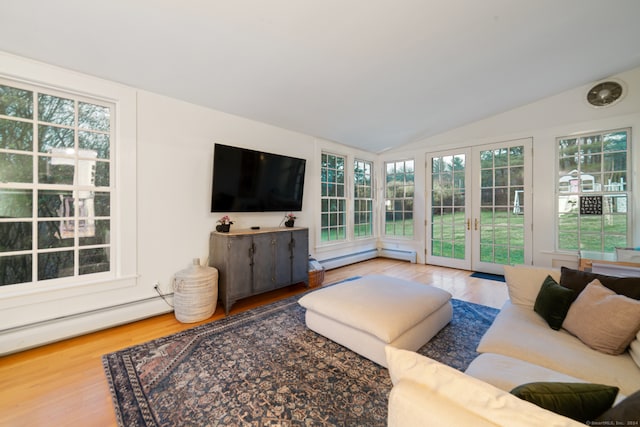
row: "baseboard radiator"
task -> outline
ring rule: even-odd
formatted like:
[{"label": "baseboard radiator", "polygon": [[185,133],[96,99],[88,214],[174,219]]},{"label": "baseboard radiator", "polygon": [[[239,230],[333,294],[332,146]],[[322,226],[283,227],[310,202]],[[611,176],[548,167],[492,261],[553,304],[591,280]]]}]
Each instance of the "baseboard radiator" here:
[{"label": "baseboard radiator", "polygon": [[380,248],[378,250],[378,256],[381,257],[402,260],[408,261],[412,263],[417,263],[417,255],[416,251],[400,250],[396,249]]},{"label": "baseboard radiator", "polygon": [[367,260],[373,259],[379,257],[408,261],[412,263],[417,263],[417,253],[413,251],[382,248],[377,248],[341,256],[318,261],[327,270],[344,266]]},{"label": "baseboard radiator", "polygon": [[320,264],[327,270],[328,270],[359,262],[372,259],[378,257],[378,249],[371,249],[364,251],[350,254],[323,260],[319,260]]},{"label": "baseboard radiator", "polygon": [[159,296],[146,299],[80,313],[12,328],[0,330],[0,356],[32,348],[53,342],[74,337],[169,312],[173,310]]}]

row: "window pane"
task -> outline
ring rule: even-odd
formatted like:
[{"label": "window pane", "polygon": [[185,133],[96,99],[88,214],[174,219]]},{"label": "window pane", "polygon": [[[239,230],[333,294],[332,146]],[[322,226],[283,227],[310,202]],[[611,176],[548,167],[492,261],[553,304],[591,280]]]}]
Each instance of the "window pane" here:
[{"label": "window pane", "polygon": [[32,247],[32,227],[30,222],[7,222],[5,223],[0,223],[0,252],[8,252],[26,250],[30,250]]},{"label": "window pane", "polygon": [[25,151],[32,151],[33,147],[33,125],[30,123],[4,119],[0,119],[0,149],[5,149]]},{"label": "window pane", "polygon": [[38,128],[39,151],[43,153],[63,154],[72,155],[74,154],[74,130],[72,129],[53,126],[40,125]]},{"label": "window pane", "polygon": [[38,94],[38,119],[45,122],[62,125],[73,126],[75,123],[75,118],[74,101],[72,100],[44,94]]},{"label": "window pane", "polygon": [[38,280],[45,280],[63,277],[74,276],[74,251],[64,251],[62,252],[56,252],[42,253],[38,254]]},{"label": "window pane", "polygon": [[95,216],[101,217],[102,216],[110,216],[110,193],[104,192],[96,192],[93,197],[93,203],[95,211]]},{"label": "window pane", "polygon": [[42,218],[50,217],[71,217],[75,216],[73,191],[55,190],[40,190],[38,193],[38,216]]},{"label": "window pane", "polygon": [[63,247],[69,247],[74,246],[74,237],[73,233],[64,233],[65,226],[67,221],[42,221],[38,223],[38,249],[47,249]]},{"label": "window pane", "polygon": [[105,162],[97,161],[95,165],[95,186],[104,187],[110,187],[110,172],[109,168],[111,163]]},{"label": "window pane", "polygon": [[96,154],[92,157],[95,157],[102,159],[109,159],[110,155],[110,139],[109,135],[92,132],[81,131],[78,133],[79,145],[80,150],[91,150]]},{"label": "window pane", "polygon": [[79,241],[81,246],[98,245],[106,244],[110,243],[110,220],[79,220],[79,232],[81,237]]},{"label": "window pane", "polygon": [[31,282],[32,280],[32,255],[27,254],[25,255],[18,255],[14,256],[0,257],[0,286]]},{"label": "window pane", "polygon": [[627,151],[627,131],[620,131],[618,132],[611,133],[603,135],[603,151]]},{"label": "window pane", "polygon": [[39,183],[52,184],[72,185],[74,180],[75,162],[72,158],[41,156],[39,159],[38,179]]},{"label": "window pane", "polygon": [[33,213],[33,207],[32,190],[16,190],[9,189],[5,190],[0,190],[0,218],[31,218]]},{"label": "window pane", "polygon": [[109,271],[110,267],[108,248],[95,248],[93,249],[85,249],[79,251],[79,274],[83,275],[88,274]]},{"label": "window pane", "polygon": [[33,118],[33,93],[34,92],[15,88],[8,86],[0,85],[0,114],[8,116],[23,118]]},{"label": "window pane", "polygon": [[81,102],[79,102],[78,106],[79,110],[78,123],[79,128],[108,132],[110,129],[110,109],[107,107]]},{"label": "window pane", "polygon": [[33,180],[33,156],[29,155],[24,155],[9,153],[0,153],[0,182],[15,183],[31,183]]}]

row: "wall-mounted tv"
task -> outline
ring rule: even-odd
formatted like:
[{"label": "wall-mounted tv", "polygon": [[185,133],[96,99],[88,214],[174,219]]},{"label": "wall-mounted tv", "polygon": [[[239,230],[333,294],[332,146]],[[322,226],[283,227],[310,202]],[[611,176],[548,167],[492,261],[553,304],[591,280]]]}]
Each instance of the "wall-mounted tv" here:
[{"label": "wall-mounted tv", "polygon": [[211,208],[211,212],[258,212],[281,211],[302,211],[302,203],[306,160],[302,159],[219,144],[215,144],[214,151]]}]

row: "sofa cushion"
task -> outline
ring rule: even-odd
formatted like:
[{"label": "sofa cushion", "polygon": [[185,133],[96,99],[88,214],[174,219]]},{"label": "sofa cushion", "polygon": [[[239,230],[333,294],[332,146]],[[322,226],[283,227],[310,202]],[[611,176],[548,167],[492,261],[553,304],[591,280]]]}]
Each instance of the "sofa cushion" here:
[{"label": "sofa cushion", "polygon": [[561,269],[560,285],[573,289],[578,293],[582,292],[586,286],[597,278],[601,284],[619,294],[638,300],[640,300],[640,277],[618,277],[599,274],[571,269],[563,266]]},{"label": "sofa cushion", "polygon": [[564,374],[552,369],[546,368],[537,364],[528,362],[511,357],[493,353],[482,353],[471,362],[464,373],[484,381],[506,391],[510,391],[519,385],[532,382],[585,382],[585,380]]},{"label": "sofa cushion", "polygon": [[638,391],[632,394],[625,399],[602,414],[595,420],[597,422],[592,425],[598,425],[597,423],[601,423],[600,425],[621,425],[625,426],[632,425],[637,425],[640,420],[640,389]]},{"label": "sofa cushion", "polygon": [[617,387],[590,383],[535,382],[521,385],[513,389],[511,393],[518,397],[543,408],[583,423],[594,420],[599,416],[612,407],[619,390]]},{"label": "sofa cushion", "polygon": [[640,329],[640,301],[616,294],[614,291],[603,286],[596,278],[592,283],[588,284],[571,306],[563,324],[564,328],[592,348],[605,353],[617,355],[625,351]]},{"label": "sofa cushion", "polygon": [[489,329],[482,338],[477,348],[479,353],[494,353],[508,356],[551,369],[582,380],[584,382],[600,383],[619,387],[622,394],[629,395],[637,390],[640,383],[640,371],[628,352],[617,355],[606,354],[590,348],[577,338],[564,329],[557,331],[550,329],[547,323],[530,308],[512,304],[507,300]]},{"label": "sofa cushion", "polygon": [[561,286],[549,275],[543,282],[534,305],[534,311],[544,318],[552,329],[557,330],[561,328],[570,306],[575,299],[577,294],[574,290]]},{"label": "sofa cushion", "polygon": [[638,367],[640,368],[640,330],[636,335],[635,339],[632,340],[629,347],[629,352],[632,358]]},{"label": "sofa cushion", "polygon": [[533,308],[540,289],[544,280],[547,276],[551,276],[558,283],[560,279],[560,270],[522,265],[509,266],[505,264],[504,269],[505,279],[509,295],[510,301],[514,304],[522,305]]},{"label": "sofa cushion", "polygon": [[[509,393],[443,364],[415,352],[397,349],[391,346],[386,346],[387,363],[391,379],[394,385],[407,380],[420,384],[439,396],[455,402],[466,411],[471,412],[482,418],[492,421],[498,425],[521,426],[545,426],[580,425],[572,420],[558,415],[517,398]],[[424,396],[424,405],[428,405],[428,395]]]}]

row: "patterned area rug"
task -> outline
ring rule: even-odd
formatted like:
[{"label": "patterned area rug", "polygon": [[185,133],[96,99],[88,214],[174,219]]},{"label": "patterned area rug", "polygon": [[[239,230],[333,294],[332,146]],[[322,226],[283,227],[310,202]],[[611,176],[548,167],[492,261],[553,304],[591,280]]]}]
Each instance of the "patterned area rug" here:
[{"label": "patterned area rug", "polygon": [[[304,322],[304,309],[297,304],[297,296],[146,343],[103,356],[104,369],[110,385],[119,426],[386,426],[388,394],[392,386],[387,370],[347,349],[307,329]],[[475,349],[481,337],[492,322],[498,310],[453,299],[454,312],[452,322],[418,352],[462,370],[477,356]]]}]

